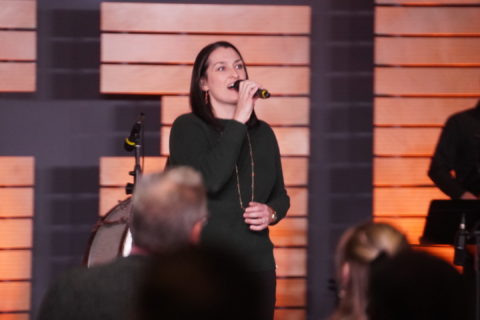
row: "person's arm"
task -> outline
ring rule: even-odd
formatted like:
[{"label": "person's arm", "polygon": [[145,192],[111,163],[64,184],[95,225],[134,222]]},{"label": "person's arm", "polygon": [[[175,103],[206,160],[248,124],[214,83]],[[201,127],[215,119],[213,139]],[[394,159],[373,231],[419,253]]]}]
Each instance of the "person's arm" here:
[{"label": "person's arm", "polygon": [[276,220],[270,222],[270,225],[273,225],[277,223],[286,216],[288,210],[290,206],[290,199],[286,191],[284,180],[280,154],[278,144],[273,131],[271,132],[275,146],[275,157],[276,175],[276,179],[274,187],[270,196],[266,204],[273,209],[276,213]]},{"label": "person's arm", "polygon": [[457,155],[457,149],[459,142],[459,131],[458,124],[455,120],[455,118],[450,118],[443,129],[434,154],[432,158],[428,174],[437,187],[450,197],[454,199],[462,198],[462,196],[468,196],[467,191],[454,177],[452,173],[455,167],[455,163]]},{"label": "person's arm", "polygon": [[223,131],[217,141],[209,141],[207,125],[197,118],[189,117],[180,117],[173,124],[170,136],[170,161],[171,165],[188,165],[198,170],[202,173],[207,190],[211,193],[215,193],[221,190],[232,174],[246,134],[247,128],[244,124],[233,120],[227,122]]},{"label": "person's arm", "polygon": [[285,188],[281,163],[281,160],[277,142],[273,131],[269,127],[269,134],[271,134],[271,141],[275,148],[274,153],[274,164],[276,169],[275,178],[275,183],[271,193],[266,203],[250,202],[248,207],[246,209],[244,215],[245,222],[250,225],[250,230],[259,231],[266,229],[270,225],[274,225],[284,218],[290,206],[290,200]]}]

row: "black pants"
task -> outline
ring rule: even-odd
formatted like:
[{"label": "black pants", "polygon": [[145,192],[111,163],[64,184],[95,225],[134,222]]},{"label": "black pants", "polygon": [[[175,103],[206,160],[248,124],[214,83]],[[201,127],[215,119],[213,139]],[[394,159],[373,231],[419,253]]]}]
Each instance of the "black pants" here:
[{"label": "black pants", "polygon": [[267,271],[257,272],[252,273],[252,278],[258,285],[260,291],[258,296],[261,298],[260,304],[260,314],[258,318],[264,320],[274,320],[274,314],[276,298],[276,274],[275,269],[271,271]]}]

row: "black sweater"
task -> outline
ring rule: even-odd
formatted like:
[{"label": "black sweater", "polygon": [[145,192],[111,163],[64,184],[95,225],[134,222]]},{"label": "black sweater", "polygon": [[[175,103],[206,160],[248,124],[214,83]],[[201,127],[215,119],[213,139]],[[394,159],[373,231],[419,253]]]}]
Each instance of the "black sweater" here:
[{"label": "black sweater", "polygon": [[[453,115],[448,119],[442,132],[432,159],[428,174],[435,184],[446,194],[454,199],[459,198],[464,192],[468,191],[478,196],[480,192],[480,104],[476,108],[467,110]],[[453,170],[455,175],[451,175]]]},{"label": "black sweater", "polygon": [[285,189],[278,146],[276,139],[272,130],[265,122],[261,121],[256,126],[249,128],[245,125],[234,120],[220,120],[224,128],[221,133],[193,114],[186,114],[177,118],[173,124],[170,136],[170,151],[169,166],[186,165],[193,167],[202,173],[208,194],[209,219],[202,233],[202,240],[204,244],[216,247],[220,246],[247,259],[254,271],[265,271],[274,269],[273,246],[270,240],[268,228],[262,231],[251,231],[244,221],[243,214],[244,210],[240,206],[235,169],[235,164],[238,165],[241,195],[244,207],[251,199],[251,164],[249,148],[246,134],[248,130],[251,140],[253,152],[255,181],[254,192],[254,201],[267,204],[276,211],[279,219],[284,217],[289,207],[289,198]]}]

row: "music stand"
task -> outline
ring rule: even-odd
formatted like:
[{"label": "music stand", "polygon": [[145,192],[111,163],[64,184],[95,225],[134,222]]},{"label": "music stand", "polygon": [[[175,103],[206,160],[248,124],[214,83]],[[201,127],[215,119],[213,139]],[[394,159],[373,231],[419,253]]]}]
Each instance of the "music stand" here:
[{"label": "music stand", "polygon": [[457,235],[459,232],[459,227],[463,216],[465,220],[466,241],[467,243],[476,245],[475,252],[475,310],[476,319],[480,319],[480,233],[479,229],[480,223],[480,200],[432,200],[427,216],[423,234],[419,241],[423,244],[447,244],[457,246]]},{"label": "music stand", "polygon": [[[458,231],[461,220],[462,214],[465,214],[466,230],[473,236],[472,232],[475,225],[480,219],[480,200],[432,200],[429,209],[425,225],[423,234],[419,241],[423,244],[444,244],[455,245],[455,237]],[[475,240],[472,236],[468,243],[474,244]]]}]

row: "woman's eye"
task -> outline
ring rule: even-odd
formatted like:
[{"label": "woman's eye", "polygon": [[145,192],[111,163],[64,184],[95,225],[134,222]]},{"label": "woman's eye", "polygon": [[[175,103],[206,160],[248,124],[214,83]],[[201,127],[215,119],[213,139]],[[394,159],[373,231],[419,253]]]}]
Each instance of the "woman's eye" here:
[{"label": "woman's eye", "polygon": [[244,65],[242,64],[238,64],[237,66],[236,64],[236,69],[237,69],[241,70],[244,69]]},{"label": "woman's eye", "polygon": [[221,71],[225,70],[225,67],[223,66],[219,66],[218,68],[217,66],[217,71]]}]

